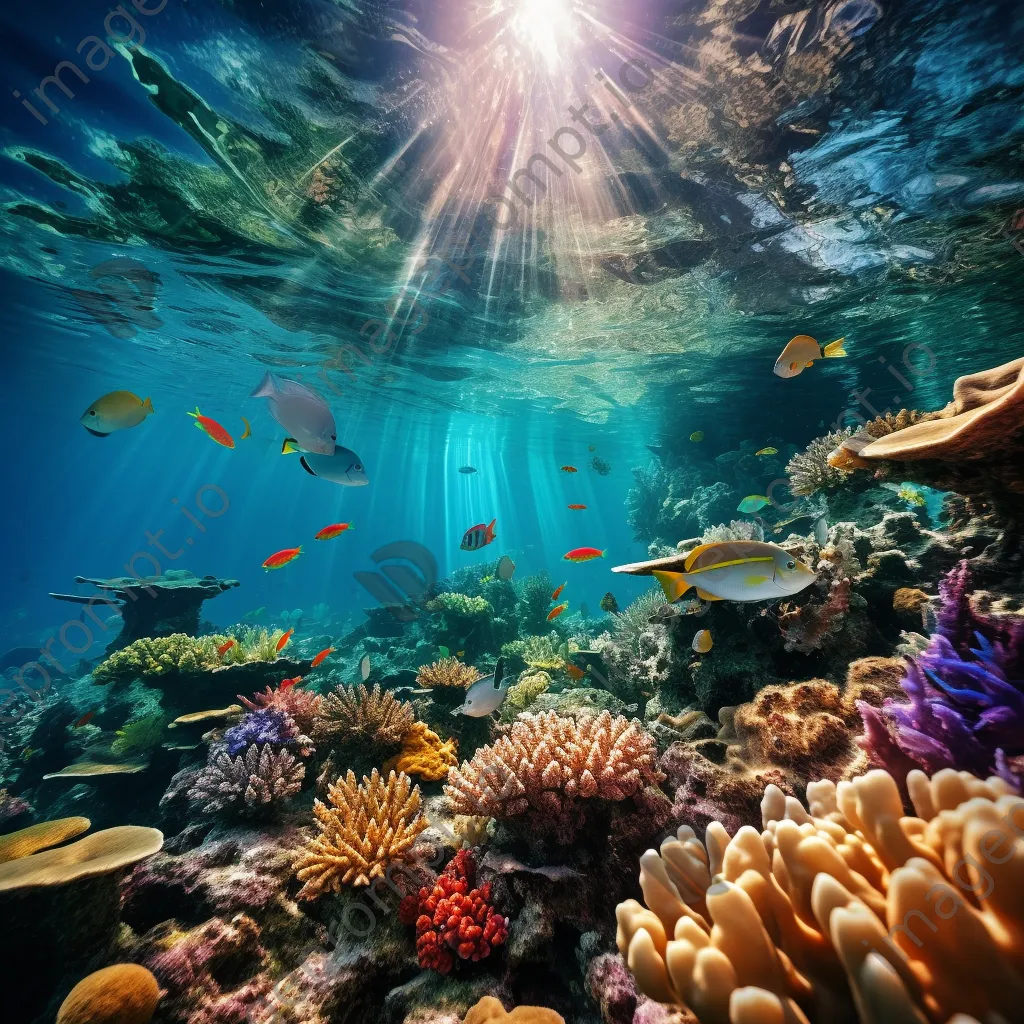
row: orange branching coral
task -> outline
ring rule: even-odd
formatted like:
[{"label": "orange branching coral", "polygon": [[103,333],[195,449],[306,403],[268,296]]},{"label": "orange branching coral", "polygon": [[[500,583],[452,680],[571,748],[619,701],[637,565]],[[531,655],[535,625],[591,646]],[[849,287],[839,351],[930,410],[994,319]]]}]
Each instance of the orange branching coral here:
[{"label": "orange branching coral", "polygon": [[617,907],[618,945],[643,993],[660,1002],[688,1008],[701,1024],[755,1024],[836,1020],[836,1007],[853,1005],[862,1024],[927,1024],[965,1013],[978,1020],[1017,1019],[1024,995],[1024,901],[1024,845],[1020,841],[1024,802],[1001,780],[942,770],[930,780],[920,771],[910,772],[907,782],[917,816],[905,817],[897,784],[887,772],[876,770],[844,783],[819,782],[808,785],[808,808],[769,785],[762,801],[763,832],[744,826],[731,838],[719,822],[710,823],[704,844],[687,825],[641,858],[640,884],[647,907],[631,899]]},{"label": "orange branching coral", "polygon": [[353,687],[340,685],[323,699],[319,717],[314,727],[314,737],[329,744],[353,740],[360,740],[372,746],[396,746],[415,722],[413,707],[396,699],[392,693],[385,691],[376,683],[371,691],[360,684]]},{"label": "orange branching coral", "polygon": [[481,677],[481,673],[474,667],[464,663],[453,657],[448,657],[427,665],[420,667],[416,680],[419,686],[426,688],[457,688],[466,689]]},{"label": "orange branching coral", "polygon": [[457,742],[453,739],[444,741],[424,723],[416,721],[403,739],[403,746],[400,753],[385,763],[384,771],[397,771],[417,776],[426,781],[437,781],[446,777],[450,768],[457,765]]},{"label": "orange branching coral", "polygon": [[321,713],[323,698],[318,694],[295,685],[285,688],[271,689],[268,685],[263,692],[254,694],[251,701],[240,695],[237,697],[251,712],[265,708],[274,708],[287,714],[298,726],[301,733],[308,733],[313,730]]},{"label": "orange branching coral", "polygon": [[533,715],[523,714],[512,726],[508,734],[476,752],[471,761],[451,770],[444,792],[454,813],[510,818],[531,812],[537,824],[553,824],[564,839],[571,834],[579,809],[576,802],[594,797],[618,802],[665,778],[657,766],[657,751],[653,740],[638,722],[604,712],[597,717],[567,718],[552,711]]},{"label": "orange branching coral", "polygon": [[418,836],[429,824],[421,812],[419,787],[413,788],[409,776],[391,771],[386,782],[375,769],[359,785],[352,770],[328,788],[329,806],[315,799],[313,811],[320,834],[309,841],[295,862],[296,877],[304,884],[297,897],[304,900],[315,899],[327,892],[339,892],[344,885],[367,886],[374,877],[383,877],[388,864],[404,859]]}]

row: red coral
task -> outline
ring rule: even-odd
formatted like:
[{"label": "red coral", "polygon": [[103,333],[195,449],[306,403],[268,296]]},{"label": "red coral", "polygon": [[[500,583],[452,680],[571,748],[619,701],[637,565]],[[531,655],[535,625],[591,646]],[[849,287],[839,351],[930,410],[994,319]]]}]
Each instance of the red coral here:
[{"label": "red coral", "polygon": [[430,968],[443,975],[451,972],[454,962],[451,949],[462,959],[476,961],[488,957],[493,947],[504,944],[508,934],[508,920],[496,912],[490,902],[491,896],[490,882],[474,888],[475,864],[471,850],[459,850],[433,886],[421,888],[418,895],[413,894],[404,898],[399,907],[399,916],[404,924],[416,924],[419,961],[421,968]]}]

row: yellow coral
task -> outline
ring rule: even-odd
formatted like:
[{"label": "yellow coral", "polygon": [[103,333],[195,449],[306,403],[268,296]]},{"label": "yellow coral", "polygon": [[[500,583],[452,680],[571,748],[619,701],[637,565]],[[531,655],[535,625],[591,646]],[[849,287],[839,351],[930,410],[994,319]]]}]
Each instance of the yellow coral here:
[{"label": "yellow coral", "polygon": [[562,669],[569,658],[578,649],[578,645],[571,641],[561,641],[557,633],[553,633],[548,636],[532,636],[527,638],[524,643],[522,657],[527,665],[536,669],[549,670]]},{"label": "yellow coral", "polygon": [[508,723],[514,721],[518,714],[526,710],[536,699],[539,695],[547,691],[552,681],[550,675],[542,670],[532,673],[524,673],[518,682],[510,687],[500,713],[501,722]]},{"label": "yellow coral", "polygon": [[308,841],[295,863],[296,876],[303,885],[296,898],[304,900],[315,899],[327,892],[340,892],[344,885],[367,886],[374,877],[383,877],[388,865],[404,858],[428,822],[422,814],[419,787],[413,788],[408,774],[391,772],[386,783],[376,769],[359,784],[351,770],[328,789],[329,806],[315,799],[313,811],[320,834]]},{"label": "yellow coral", "polygon": [[403,738],[401,752],[384,764],[383,771],[396,771],[418,776],[425,781],[436,781],[446,778],[450,768],[458,764],[457,744],[454,739],[444,741],[424,723],[416,721]]},{"label": "yellow coral", "polygon": [[424,688],[457,688],[466,689],[481,677],[481,673],[475,668],[460,661],[455,657],[448,657],[435,662],[429,665],[421,666],[416,679],[417,684]]}]

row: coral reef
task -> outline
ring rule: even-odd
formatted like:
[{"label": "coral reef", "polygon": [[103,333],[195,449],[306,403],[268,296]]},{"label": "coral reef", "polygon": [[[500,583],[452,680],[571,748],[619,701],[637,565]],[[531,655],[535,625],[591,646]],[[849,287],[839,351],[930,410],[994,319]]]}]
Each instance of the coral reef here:
[{"label": "coral reef", "polygon": [[478,961],[489,956],[493,948],[504,944],[508,935],[508,919],[499,914],[491,904],[491,887],[489,883],[475,887],[476,866],[472,851],[464,849],[457,852],[432,887],[422,887],[418,894],[405,897],[399,907],[399,917],[405,925],[416,925],[416,947],[421,968],[431,969],[443,975],[451,971],[454,963],[453,952],[462,960]]},{"label": "coral reef", "polygon": [[826,600],[820,604],[810,602],[799,606],[794,606],[788,603],[780,606],[779,617],[780,629],[784,638],[786,650],[809,653],[820,648],[832,639],[843,629],[844,618],[850,607],[851,581],[847,578],[832,581]]},{"label": "coral reef", "polygon": [[501,721],[506,724],[511,723],[520,713],[525,711],[535,702],[538,697],[549,689],[552,683],[550,675],[543,671],[529,672],[529,670],[520,677],[518,682],[510,686],[504,702],[501,707],[499,716]]},{"label": "coral reef", "polygon": [[471,665],[465,663],[454,657],[446,657],[430,664],[421,666],[416,677],[417,684],[422,688],[435,689],[451,688],[464,690],[481,677],[481,673]]},{"label": "coral reef", "polygon": [[295,862],[296,878],[304,884],[298,894],[300,900],[315,900],[326,892],[339,892],[344,885],[367,886],[373,878],[382,876],[389,865],[406,857],[418,836],[429,824],[420,811],[420,792],[407,775],[391,772],[386,781],[375,770],[359,784],[352,770],[328,788],[329,807],[319,800],[315,801],[313,810],[319,834],[307,842]]},{"label": "coral reef", "polygon": [[286,688],[279,687],[274,689],[268,686],[263,692],[254,694],[251,701],[238,694],[238,698],[247,709],[254,711],[264,708],[272,708],[284,713],[293,720],[302,732],[311,733],[322,713],[322,695],[295,684]]},{"label": "coral reef", "polygon": [[126,757],[144,756],[159,747],[165,736],[166,717],[161,714],[154,714],[131,720],[124,725],[111,745],[111,751],[114,755]]},{"label": "coral reef", "polygon": [[844,485],[848,480],[850,473],[829,463],[829,456],[853,436],[853,427],[844,430],[831,432],[811,442],[804,452],[796,455],[790,460],[786,468],[792,493],[801,496],[809,496],[816,492],[833,490]]},{"label": "coral reef", "polygon": [[427,602],[425,606],[426,610],[432,612],[439,612],[456,618],[479,618],[492,615],[494,610],[490,603],[481,597],[470,596],[461,593],[443,592],[435,598]]},{"label": "coral reef", "polygon": [[500,1001],[490,996],[485,996],[469,1010],[462,1024],[565,1024],[564,1018],[553,1010],[534,1006],[517,1006],[510,1012],[506,1012]]},{"label": "coral reef", "polygon": [[362,684],[350,687],[341,684],[323,699],[320,709],[320,715],[314,727],[314,739],[334,746],[355,742],[375,748],[385,748],[398,745],[416,720],[412,706],[399,700],[376,684],[369,690]]},{"label": "coral reef", "polygon": [[[884,771],[876,770],[842,785],[820,781],[808,789],[808,809],[772,786],[766,789],[762,806],[763,833],[746,826],[731,837],[719,823],[712,823],[702,844],[688,826],[641,858],[641,884],[646,906],[631,899],[619,905],[617,943],[643,993],[652,999],[690,1012],[698,1021],[740,1023],[769,1020],[827,1021],[836,1019],[836,1006],[853,1004],[861,1022],[945,1020],[960,1012],[978,1019],[1012,1019],[1024,993],[1015,938],[1022,926],[1016,894],[1024,876],[1024,853],[1017,843],[1011,815],[1024,807],[997,778],[984,783],[966,773],[943,771],[931,779],[916,771],[908,781],[917,817],[904,817],[897,783]],[[966,877],[954,867],[963,854],[975,869]],[[914,932],[927,928],[924,941]]]},{"label": "coral reef", "polygon": [[639,723],[604,712],[597,717],[563,718],[553,711],[536,715],[523,714],[493,746],[482,747],[468,762],[450,772],[444,792],[454,813],[481,815],[503,819],[529,814],[531,824],[553,830],[562,840],[569,841],[581,822],[580,801],[595,800],[621,801],[649,785],[656,785],[663,777],[656,764],[655,745]]},{"label": "coral reef", "polygon": [[239,722],[226,730],[223,739],[228,754],[233,757],[247,748],[257,745],[271,747],[293,747],[303,757],[312,752],[312,740],[300,733],[297,724],[283,711],[271,707],[257,710],[245,715]]},{"label": "coral reef", "polygon": [[198,774],[188,793],[189,799],[199,806],[204,813],[216,813],[228,809],[253,812],[266,810],[270,805],[282,802],[299,791],[305,775],[305,767],[287,750],[275,751],[271,745],[243,745],[244,754],[233,757],[228,749],[217,746],[211,747],[206,767]]},{"label": "coral reef", "polygon": [[151,971],[137,964],[115,964],[89,974],[74,987],[62,1003],[57,1014],[56,1024],[149,1024],[160,998],[159,984]]},{"label": "coral reef", "polygon": [[456,740],[443,741],[440,736],[422,722],[415,722],[402,739],[402,751],[384,764],[383,770],[414,775],[425,781],[438,781],[447,777],[450,768],[458,764]]},{"label": "coral reef", "polygon": [[11,795],[6,788],[0,788],[0,825],[17,816],[32,811],[31,805],[24,799]]},{"label": "coral reef", "polygon": [[213,637],[196,638],[183,632],[162,637],[147,637],[136,640],[112,654],[93,671],[93,677],[97,683],[124,683],[136,678],[145,678],[173,671],[190,672],[209,670],[220,664],[216,653],[217,645]]}]

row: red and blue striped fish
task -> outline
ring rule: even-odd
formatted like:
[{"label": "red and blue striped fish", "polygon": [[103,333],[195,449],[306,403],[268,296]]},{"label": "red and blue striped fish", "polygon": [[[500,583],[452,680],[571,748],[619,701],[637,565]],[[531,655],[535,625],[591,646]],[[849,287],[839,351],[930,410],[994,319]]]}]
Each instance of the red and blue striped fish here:
[{"label": "red and blue striped fish", "polygon": [[463,550],[477,550],[491,543],[496,539],[495,532],[496,519],[492,519],[489,525],[479,524],[467,530],[462,539],[460,547]]}]

